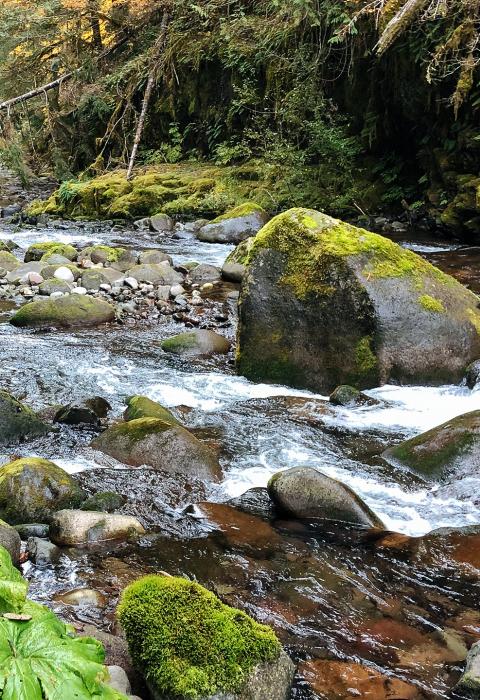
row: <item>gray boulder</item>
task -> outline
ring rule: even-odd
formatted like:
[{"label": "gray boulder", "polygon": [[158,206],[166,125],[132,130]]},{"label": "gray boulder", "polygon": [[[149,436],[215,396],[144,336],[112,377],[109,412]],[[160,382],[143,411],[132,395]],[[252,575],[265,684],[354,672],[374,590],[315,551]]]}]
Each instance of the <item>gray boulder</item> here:
[{"label": "gray boulder", "polygon": [[110,280],[104,273],[103,269],[87,269],[82,275],[81,282],[81,286],[90,291],[99,291],[101,284],[111,284]]},{"label": "gray boulder", "polygon": [[60,292],[67,295],[71,290],[71,286],[65,281],[54,278],[50,278],[42,282],[39,286],[39,294],[45,296],[49,296],[55,292]]},{"label": "gray boulder", "polygon": [[292,209],[274,218],[257,235],[249,254],[247,271],[240,296],[237,364],[239,373],[252,380],[285,384],[324,393],[341,384],[348,384],[363,388],[374,387],[389,381],[437,384],[460,381],[469,363],[480,356],[480,313],[477,296],[417,255],[378,235],[355,227],[312,210]]},{"label": "gray boulder", "polygon": [[37,327],[42,328],[55,327],[59,328],[82,327],[90,327],[113,321],[115,317],[115,309],[108,303],[100,299],[74,294],[42,301],[35,301],[27,304],[14,314],[10,320],[11,325],[22,327]]},{"label": "gray boulder", "polygon": [[139,263],[143,265],[144,264],[159,264],[164,262],[168,262],[172,266],[172,257],[159,250],[153,249],[155,250],[146,250],[141,252],[139,256]]},{"label": "gray boulder", "polygon": [[6,391],[0,390],[0,444],[8,444],[43,435],[49,431],[50,427],[44,422],[29,408],[16,399]]},{"label": "gray boulder", "polygon": [[124,540],[134,536],[142,535],[146,532],[140,522],[135,518],[131,516],[76,510],[62,510],[53,514],[50,526],[50,538],[53,543],[62,546],[88,545],[111,540]]},{"label": "gray boulder", "polygon": [[212,265],[206,264],[201,264],[192,269],[189,273],[189,279],[192,284],[200,284],[215,282],[220,281],[222,276],[220,269]]},{"label": "gray boulder", "polygon": [[359,527],[376,528],[384,528],[383,523],[359,497],[346,485],[310,467],[296,467],[275,474],[269,481],[268,490],[270,497],[280,511],[299,519],[328,520],[348,523]]},{"label": "gray boulder", "polygon": [[239,206],[218,217],[200,229],[196,235],[198,239],[205,242],[218,243],[233,243],[237,244],[249,237],[254,236],[268,221],[268,214],[258,205],[252,203],[248,203]]},{"label": "gray boulder", "polygon": [[132,420],[112,426],[99,436],[92,443],[92,447],[128,465],[137,466],[145,465],[172,473],[176,472],[208,480],[217,480],[220,475],[220,467],[214,452],[183,427],[160,419],[147,417]]},{"label": "gray boulder", "polygon": [[155,232],[162,233],[168,233],[174,231],[175,223],[171,217],[166,214],[162,213],[158,213],[150,217],[149,224],[150,229]]},{"label": "gray boulder", "polygon": [[215,354],[224,354],[228,352],[232,344],[223,336],[210,330],[201,329],[185,333],[182,333],[162,341],[161,346],[164,351],[168,353],[185,356],[207,356]]},{"label": "gray boulder", "polygon": [[172,285],[184,282],[183,281],[183,275],[175,271],[168,262],[157,264],[147,264],[137,265],[128,270],[125,277],[132,277],[139,282],[151,283],[158,285]]},{"label": "gray boulder", "polygon": [[0,546],[5,548],[10,554],[12,561],[15,566],[18,566],[20,561],[21,545],[21,539],[20,535],[15,528],[12,527],[2,520],[0,520]]}]

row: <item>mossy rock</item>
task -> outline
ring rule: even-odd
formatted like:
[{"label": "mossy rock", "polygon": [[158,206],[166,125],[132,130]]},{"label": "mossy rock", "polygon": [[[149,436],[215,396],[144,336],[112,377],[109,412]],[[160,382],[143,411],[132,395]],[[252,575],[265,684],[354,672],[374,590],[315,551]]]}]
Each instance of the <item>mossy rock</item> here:
[{"label": "mossy rock", "polygon": [[219,479],[221,471],[218,461],[213,451],[182,426],[156,418],[145,417],[114,425],[109,428],[92,442],[92,447],[126,464],[133,466],[145,465],[172,473],[179,473],[210,481]]},{"label": "mossy rock", "polygon": [[123,416],[125,421],[129,421],[141,418],[156,418],[173,425],[180,425],[180,423],[171,412],[160,404],[144,396],[135,395],[130,397],[126,400],[127,406]]},{"label": "mossy rock", "polygon": [[[128,586],[123,593],[117,612],[121,624],[125,632],[134,666],[144,675],[154,698],[173,698],[192,699],[217,698],[263,700],[287,700],[293,674],[291,661],[283,677],[278,664],[283,654],[281,646],[272,629],[256,622],[244,612],[225,605],[213,594],[197,583],[181,578],[165,576],[147,576]],[[262,667],[268,667],[277,671],[277,680],[270,678],[271,686],[243,691],[250,677]]]},{"label": "mossy rock", "polygon": [[437,384],[460,381],[466,366],[480,355],[480,314],[477,296],[417,255],[378,235],[342,222],[313,210],[292,209],[274,218],[257,234],[248,255],[247,270],[240,297],[237,365],[239,373],[253,380],[279,383],[328,393],[338,385],[348,384],[368,389],[390,381]]},{"label": "mossy rock", "polygon": [[193,331],[179,334],[162,341],[161,346],[164,351],[171,354],[186,356],[208,356],[216,354],[224,354],[228,352],[232,344],[223,336],[210,330],[201,329]]},{"label": "mossy rock", "polygon": [[269,219],[267,212],[257,204],[251,203],[245,203],[226,212],[201,228],[196,235],[198,239],[205,242],[224,243],[238,243],[256,234]]},{"label": "mossy rock", "polygon": [[389,464],[405,467],[425,479],[439,480],[449,477],[457,478],[462,477],[475,477],[480,471],[480,411],[473,411],[455,418],[385,451],[383,456]]},{"label": "mossy rock", "polygon": [[65,281],[54,278],[50,278],[42,282],[39,286],[39,293],[44,296],[48,296],[55,292],[69,293],[71,290],[71,286]]},{"label": "mossy rock", "polygon": [[238,245],[229,255],[226,259],[222,267],[222,277],[228,281],[237,282],[242,282],[245,272],[249,254],[254,242],[254,237],[249,237]]},{"label": "mossy rock", "polygon": [[77,258],[78,252],[72,245],[55,242],[45,242],[43,243],[37,243],[30,245],[26,252],[24,260],[25,262],[38,261],[42,260],[43,257],[47,255],[59,255],[71,261],[75,260]]},{"label": "mossy rock", "polygon": [[73,508],[79,505],[85,498],[83,491],[69,474],[53,463],[47,460],[32,457],[28,457],[11,462],[0,469],[0,517],[12,524],[46,522],[54,511],[64,508]]},{"label": "mossy rock", "polygon": [[105,301],[90,297],[73,294],[58,298],[31,302],[22,307],[10,320],[11,324],[18,327],[26,327],[45,328],[54,327],[58,328],[89,327],[111,322],[115,319],[115,309]]},{"label": "mossy rock", "polygon": [[138,256],[130,250],[124,248],[101,245],[97,245],[87,247],[81,251],[78,257],[80,261],[87,259],[91,260],[95,264],[101,263],[114,269],[121,271],[125,271],[136,264]]},{"label": "mossy rock", "polygon": [[19,260],[11,252],[4,250],[0,250],[0,268],[7,271],[13,271],[17,269],[20,265]]},{"label": "mossy rock", "polygon": [[90,511],[111,513],[121,508],[126,503],[127,499],[125,496],[114,492],[98,492],[84,501],[81,507],[81,510]]},{"label": "mossy rock", "polygon": [[6,391],[0,390],[0,444],[6,444],[15,443],[26,439],[45,435],[51,428],[45,423],[29,408],[16,399]]},{"label": "mossy rock", "polygon": [[62,265],[56,264],[52,265],[50,264],[42,265],[41,272],[42,276],[46,279],[50,279],[54,278],[56,272],[60,267],[64,267],[71,271],[74,281],[78,281],[83,274],[84,270],[73,264],[66,264]]}]

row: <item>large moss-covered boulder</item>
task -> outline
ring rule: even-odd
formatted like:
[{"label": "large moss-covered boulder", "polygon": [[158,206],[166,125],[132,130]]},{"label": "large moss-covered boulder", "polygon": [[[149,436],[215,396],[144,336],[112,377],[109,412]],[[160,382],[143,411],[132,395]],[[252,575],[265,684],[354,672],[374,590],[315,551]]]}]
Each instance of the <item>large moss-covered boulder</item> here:
[{"label": "large moss-covered boulder", "polygon": [[382,456],[392,465],[405,467],[424,478],[431,479],[440,479],[450,476],[477,476],[480,470],[480,411],[474,411],[455,418],[385,451]]},{"label": "large moss-covered boulder", "polygon": [[220,468],[216,457],[212,450],[201,442],[185,428],[157,418],[145,417],[112,426],[92,442],[93,447],[128,465],[137,466],[145,465],[172,473],[178,473],[208,480],[217,480],[220,475]]},{"label": "large moss-covered boulder", "polygon": [[103,300],[87,296],[81,296],[76,294],[42,301],[35,301],[27,304],[14,314],[10,321],[16,327],[36,327],[42,328],[55,327],[59,328],[82,327],[91,327],[115,320],[115,310],[110,304]]},{"label": "large moss-covered boulder", "polygon": [[53,463],[47,460],[32,457],[28,457],[11,462],[0,469],[0,517],[12,524],[45,522],[54,511],[64,508],[75,508],[86,498],[82,490],[69,474]]},{"label": "large moss-covered boulder", "polygon": [[45,423],[29,408],[16,399],[6,391],[0,390],[0,444],[8,444],[43,435],[49,431],[50,427]]},{"label": "large moss-covered boulder", "polygon": [[144,396],[135,395],[126,399],[127,407],[124,413],[124,417],[125,421],[129,421],[141,418],[156,418],[173,425],[179,425],[180,423],[171,412],[160,404]]},{"label": "large moss-covered boulder", "polygon": [[254,236],[268,220],[268,215],[263,208],[253,203],[246,203],[235,208],[216,218],[201,228],[196,235],[198,239],[205,242],[220,243],[233,243],[237,244],[249,237]]},{"label": "large moss-covered boulder", "polygon": [[244,612],[225,605],[213,594],[197,583],[181,578],[166,576],[148,576],[133,583],[124,590],[117,613],[125,633],[134,665],[145,677],[154,700],[169,698],[188,699],[251,700],[288,700],[295,667],[284,652],[272,629],[256,622]]},{"label": "large moss-covered boulder", "polygon": [[384,528],[383,523],[371,510],[354,491],[344,484],[310,467],[296,467],[275,474],[271,478],[268,485],[268,493],[278,509],[286,514],[295,518],[344,522],[355,526]]},{"label": "large moss-covered boulder", "polygon": [[59,255],[71,261],[76,259],[78,252],[72,245],[60,243],[54,241],[50,242],[36,243],[31,245],[26,251],[24,261],[26,262],[35,261],[39,261],[46,255]]},{"label": "large moss-covered boulder", "polygon": [[237,365],[240,373],[253,380],[281,383],[323,392],[331,391],[340,384],[350,384],[362,388],[372,387],[391,380],[415,383],[437,383],[460,380],[466,366],[480,355],[480,313],[477,296],[417,255],[378,235],[349,225],[313,210],[292,209],[274,218],[257,234],[248,257],[247,271],[240,298]]}]

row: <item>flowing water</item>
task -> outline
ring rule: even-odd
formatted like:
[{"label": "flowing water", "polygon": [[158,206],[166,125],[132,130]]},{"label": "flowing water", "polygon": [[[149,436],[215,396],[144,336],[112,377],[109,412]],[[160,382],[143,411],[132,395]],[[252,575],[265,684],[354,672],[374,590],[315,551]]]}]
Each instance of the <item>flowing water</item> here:
[{"label": "flowing water", "polygon": [[[184,424],[219,444],[225,480],[209,492],[209,500],[221,503],[254,486],[264,486],[273,472],[296,465],[311,465],[351,486],[384,521],[391,531],[417,537],[434,529],[480,523],[480,476],[458,490],[452,484],[428,486],[408,475],[386,467],[378,456],[385,447],[468,411],[480,409],[480,390],[471,391],[464,386],[385,386],[366,392],[381,404],[353,409],[331,407],[326,397],[283,387],[252,383],[234,374],[232,357],[203,361],[171,359],[162,352],[158,341],[184,328],[170,318],[161,318],[159,323],[67,332],[37,332],[14,329],[7,323],[11,304],[0,309],[0,384],[37,409],[99,394],[111,402],[114,416],[121,415],[125,396],[141,393],[169,407],[179,407]],[[273,550],[261,543],[248,554],[248,542],[240,555],[223,540],[204,533],[185,539],[156,533],[135,546],[126,544],[99,551],[67,550],[56,566],[42,570],[26,565],[33,596],[50,602],[59,591],[87,586],[102,590],[109,600],[102,610],[74,610],[55,603],[56,609],[77,621],[93,621],[112,630],[112,613],[119,588],[135,574],[162,569],[195,577],[202,582],[218,585],[225,598],[275,625],[295,658],[361,660],[374,669],[411,681],[429,698],[447,697],[458,672],[458,659],[445,647],[444,629],[459,629],[462,613],[470,620],[472,640],[480,637],[480,621],[473,612],[478,605],[478,579],[451,573],[444,561],[433,569],[422,558],[413,569],[398,549],[339,543],[326,536],[290,532],[279,523],[271,533]],[[120,244],[138,248],[159,247],[178,263],[195,260],[220,265],[232,247],[199,243],[185,230],[176,237],[155,237],[145,232],[114,229],[104,224],[59,224],[47,229],[0,227],[0,239],[12,239],[23,248],[38,241]],[[51,438],[22,445],[23,454],[38,454],[52,459],[72,473],[106,465],[105,458],[91,450],[89,432],[64,428]],[[480,292],[480,249],[416,239],[402,242]],[[234,301],[226,295],[231,286],[215,302],[229,319],[223,331],[233,338],[235,319]],[[292,698],[334,697],[309,688],[299,674]],[[5,463],[12,456],[11,452],[1,455]],[[414,644],[404,630],[415,635]]]}]

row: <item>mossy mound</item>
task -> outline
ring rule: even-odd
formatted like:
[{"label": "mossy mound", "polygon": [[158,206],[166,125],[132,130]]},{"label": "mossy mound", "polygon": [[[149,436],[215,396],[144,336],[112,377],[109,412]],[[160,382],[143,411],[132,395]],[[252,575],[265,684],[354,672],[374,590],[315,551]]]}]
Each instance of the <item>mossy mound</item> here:
[{"label": "mossy mound", "polygon": [[480,468],[480,411],[473,411],[455,418],[445,423],[385,451],[382,456],[392,465],[400,465],[427,479],[442,479],[449,476],[457,477],[464,476],[476,476]]},{"label": "mossy mound", "polygon": [[91,327],[115,320],[115,310],[111,305],[100,299],[75,294],[58,298],[31,302],[22,307],[10,320],[11,324],[18,327],[31,327],[42,328],[55,327],[59,328],[82,327]]},{"label": "mossy mound", "polygon": [[54,511],[64,508],[76,508],[85,498],[83,491],[69,474],[50,461],[38,458],[28,457],[11,462],[0,469],[0,517],[12,524],[45,522]]},{"label": "mossy mound", "polygon": [[19,267],[20,263],[18,259],[12,253],[8,251],[2,250],[0,253],[0,268],[7,271],[14,271]]},{"label": "mossy mound", "polygon": [[25,254],[24,262],[39,261],[47,255],[59,255],[71,261],[76,260],[78,252],[72,245],[55,242],[45,242],[43,243],[37,243],[30,245]]},{"label": "mossy mound", "polygon": [[129,421],[141,418],[156,418],[171,424],[180,424],[180,423],[171,412],[160,404],[144,396],[140,396],[136,395],[128,398],[126,402],[127,404],[127,408],[124,413],[124,417],[125,421]]},{"label": "mossy mound", "polygon": [[238,371],[251,379],[286,384],[327,393],[343,383],[367,389],[392,380],[414,383],[440,383],[460,380],[467,365],[480,355],[480,313],[476,295],[414,253],[381,236],[345,223],[313,210],[292,209],[272,219],[257,235],[248,254],[246,275],[241,293],[237,359]]},{"label": "mossy mound", "polygon": [[113,425],[92,442],[93,447],[128,465],[135,466],[144,465],[174,473],[179,473],[207,480],[218,480],[220,473],[220,468],[214,452],[182,426],[158,418],[144,417]]},{"label": "mossy mound", "polygon": [[0,444],[8,444],[43,435],[49,431],[50,427],[45,423],[29,408],[16,399],[6,391],[0,390]]},{"label": "mossy mound", "polygon": [[193,699],[209,697],[219,693],[240,691],[249,674],[257,665],[276,661],[281,653],[281,645],[271,629],[256,622],[243,612],[225,605],[213,594],[198,584],[184,579],[164,576],[148,576],[133,583],[124,591],[117,613],[126,635],[131,656],[137,669],[144,674],[156,697],[175,697]]}]

